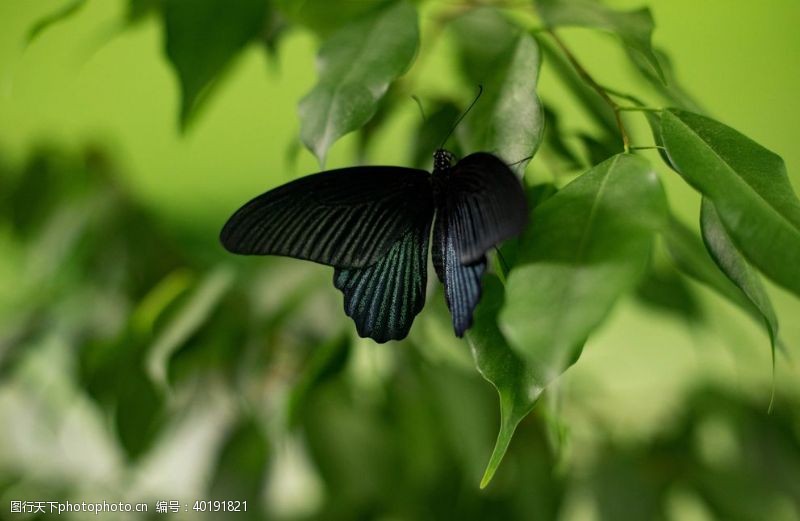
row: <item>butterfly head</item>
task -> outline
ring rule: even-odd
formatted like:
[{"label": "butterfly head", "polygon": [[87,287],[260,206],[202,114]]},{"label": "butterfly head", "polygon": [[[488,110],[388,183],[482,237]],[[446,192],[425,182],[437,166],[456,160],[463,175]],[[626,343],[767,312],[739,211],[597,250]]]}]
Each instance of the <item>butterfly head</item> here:
[{"label": "butterfly head", "polygon": [[454,155],[450,152],[444,149],[439,148],[435,151],[433,156],[434,160],[434,172],[441,172],[447,170],[451,168],[456,159]]}]

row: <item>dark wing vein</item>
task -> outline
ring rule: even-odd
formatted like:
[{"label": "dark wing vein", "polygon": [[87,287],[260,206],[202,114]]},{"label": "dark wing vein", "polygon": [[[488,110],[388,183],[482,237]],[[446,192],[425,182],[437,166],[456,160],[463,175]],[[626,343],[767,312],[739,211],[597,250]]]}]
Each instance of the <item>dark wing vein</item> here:
[{"label": "dark wing vein", "polygon": [[354,320],[359,336],[371,338],[380,344],[389,340],[399,340],[407,336],[415,316],[420,312],[424,305],[426,284],[428,235],[433,210],[430,206],[427,224],[411,229],[391,247],[385,256],[369,267],[358,269],[336,269],[334,275],[334,285],[344,293],[344,312]]},{"label": "dark wing vein", "polygon": [[219,238],[226,249],[237,254],[280,255],[303,259],[342,268],[358,268],[375,264],[410,229],[418,227],[427,219],[430,223],[430,211],[425,209],[433,206],[429,172],[421,170],[397,167],[353,167],[322,172],[295,180],[258,196],[237,210],[224,226]]}]

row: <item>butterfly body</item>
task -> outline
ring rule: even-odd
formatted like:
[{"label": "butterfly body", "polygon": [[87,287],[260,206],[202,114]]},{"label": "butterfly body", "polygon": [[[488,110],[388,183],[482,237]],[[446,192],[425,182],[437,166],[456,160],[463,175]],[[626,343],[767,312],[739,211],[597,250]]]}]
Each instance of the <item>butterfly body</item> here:
[{"label": "butterfly body", "polygon": [[461,337],[472,322],[472,313],[480,298],[480,279],[486,268],[486,252],[502,241],[520,234],[527,221],[527,207],[523,189],[518,179],[500,159],[488,153],[474,153],[457,162],[450,152],[440,149],[435,152],[433,172],[401,167],[355,167],[326,171],[301,178],[264,193],[237,210],[224,226],[220,238],[225,249],[237,254],[283,255],[334,266],[334,284],[344,295],[344,310],[354,321],[359,334],[379,342],[402,339],[408,334],[414,318],[424,306],[427,275],[427,258],[429,241],[435,270],[443,284],[456,335]]}]

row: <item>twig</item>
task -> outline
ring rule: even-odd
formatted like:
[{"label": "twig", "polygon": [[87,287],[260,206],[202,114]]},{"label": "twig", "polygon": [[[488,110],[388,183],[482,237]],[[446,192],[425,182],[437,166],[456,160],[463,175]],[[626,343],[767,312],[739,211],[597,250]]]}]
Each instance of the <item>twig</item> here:
[{"label": "twig", "polygon": [[626,153],[630,151],[629,140],[629,136],[622,121],[620,107],[609,95],[609,93],[598,83],[594,79],[580,63],[567,46],[554,30],[551,29],[547,31],[567,58],[581,78],[610,106],[614,114],[615,120],[621,136],[623,144],[623,148]]}]

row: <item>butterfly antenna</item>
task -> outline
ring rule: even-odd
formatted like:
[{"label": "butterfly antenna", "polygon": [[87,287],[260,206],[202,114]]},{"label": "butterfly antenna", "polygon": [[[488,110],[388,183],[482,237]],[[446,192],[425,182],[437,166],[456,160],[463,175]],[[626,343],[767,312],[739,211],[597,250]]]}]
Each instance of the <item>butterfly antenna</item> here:
[{"label": "butterfly antenna", "polygon": [[427,122],[426,113],[425,115],[424,109],[420,100],[416,95],[411,95],[411,97],[414,101],[418,107],[420,113],[423,121],[423,123]]},{"label": "butterfly antenna", "polygon": [[476,103],[481,96],[483,91],[483,86],[478,84],[478,92],[476,96],[472,102],[468,107],[459,117],[455,122],[450,130],[438,148],[443,148],[445,144],[457,127],[462,120],[470,111]]},{"label": "butterfly antenna", "polygon": [[508,165],[510,167],[515,166],[528,160],[532,159],[535,156],[531,155]]}]

